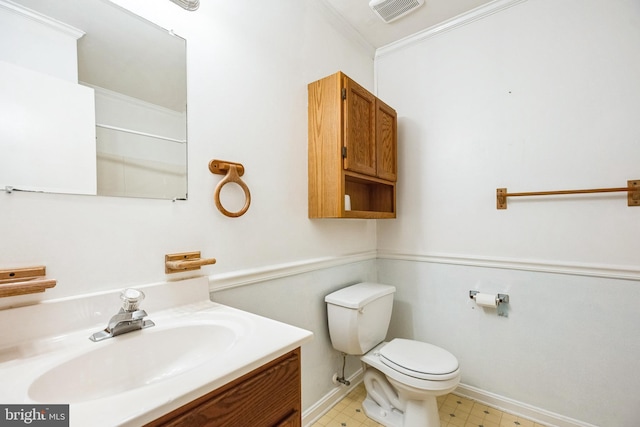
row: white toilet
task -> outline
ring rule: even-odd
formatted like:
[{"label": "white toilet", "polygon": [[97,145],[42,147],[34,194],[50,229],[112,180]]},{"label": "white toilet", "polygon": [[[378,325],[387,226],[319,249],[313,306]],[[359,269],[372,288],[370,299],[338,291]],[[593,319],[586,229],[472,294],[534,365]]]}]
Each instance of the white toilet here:
[{"label": "white toilet", "polygon": [[436,397],[453,391],[459,383],[460,373],[457,358],[442,348],[423,342],[397,338],[384,343],[391,316],[395,286],[364,282],[341,289],[326,296],[330,336],[334,349],[350,355],[362,355],[361,360],[365,365],[364,382],[367,396],[363,404],[366,416],[388,427],[440,427]]}]

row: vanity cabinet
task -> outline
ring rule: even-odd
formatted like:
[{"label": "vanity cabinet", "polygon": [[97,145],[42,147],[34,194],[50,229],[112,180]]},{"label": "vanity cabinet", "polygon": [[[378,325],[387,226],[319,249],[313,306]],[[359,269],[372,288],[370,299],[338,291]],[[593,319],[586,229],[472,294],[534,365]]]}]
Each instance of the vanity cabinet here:
[{"label": "vanity cabinet", "polygon": [[301,427],[301,389],[300,348],[297,349],[278,358],[214,391],[203,396],[146,425],[145,427],[202,427],[206,426],[225,427],[249,426],[256,427]]},{"label": "vanity cabinet", "polygon": [[[309,218],[396,218],[397,144],[397,115],[395,110],[376,97],[343,73],[338,72],[308,85],[308,163],[309,185]],[[345,195],[350,196],[351,210],[345,209]]]}]

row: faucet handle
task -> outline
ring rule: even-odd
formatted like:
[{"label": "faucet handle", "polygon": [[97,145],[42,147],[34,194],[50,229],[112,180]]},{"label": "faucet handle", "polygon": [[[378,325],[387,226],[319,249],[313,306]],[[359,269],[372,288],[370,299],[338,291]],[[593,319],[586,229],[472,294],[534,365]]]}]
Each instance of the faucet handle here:
[{"label": "faucet handle", "polygon": [[122,291],[120,297],[123,302],[122,307],[124,311],[131,312],[138,310],[138,307],[141,301],[145,298],[145,294],[140,291],[135,289],[129,288]]}]

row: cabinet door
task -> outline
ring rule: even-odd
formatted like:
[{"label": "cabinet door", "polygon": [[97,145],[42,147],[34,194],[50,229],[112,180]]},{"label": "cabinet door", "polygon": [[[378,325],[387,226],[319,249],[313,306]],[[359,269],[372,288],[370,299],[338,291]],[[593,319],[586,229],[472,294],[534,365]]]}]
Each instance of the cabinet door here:
[{"label": "cabinet door", "polygon": [[263,427],[301,427],[301,392],[300,347],[293,351],[208,394],[173,411],[144,426],[147,427],[235,427],[240,426]]},{"label": "cabinet door", "polygon": [[300,427],[301,423],[301,417],[300,413],[296,412],[294,412],[289,416],[285,419],[279,422],[276,427]]},{"label": "cabinet door", "polygon": [[345,77],[345,97],[343,101],[344,109],[344,140],[343,163],[344,169],[376,177],[376,149],[375,142],[376,132],[375,128],[376,110],[376,99],[372,94],[350,79]]},{"label": "cabinet door", "polygon": [[376,140],[377,176],[382,179],[393,181],[397,181],[397,112],[383,102],[378,99],[376,101]]}]

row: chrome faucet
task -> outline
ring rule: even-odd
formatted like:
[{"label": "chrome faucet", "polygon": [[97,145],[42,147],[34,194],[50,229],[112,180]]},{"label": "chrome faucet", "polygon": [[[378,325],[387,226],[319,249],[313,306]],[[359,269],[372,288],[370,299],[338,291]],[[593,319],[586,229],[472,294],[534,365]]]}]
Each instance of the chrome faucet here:
[{"label": "chrome faucet", "polygon": [[121,293],[120,297],[123,302],[122,308],[109,320],[108,325],[104,330],[95,333],[88,338],[95,342],[130,332],[150,327],[156,324],[152,321],[144,318],[148,315],[145,311],[138,308],[139,304],[145,297],[144,293],[135,289],[126,289]]}]

